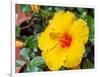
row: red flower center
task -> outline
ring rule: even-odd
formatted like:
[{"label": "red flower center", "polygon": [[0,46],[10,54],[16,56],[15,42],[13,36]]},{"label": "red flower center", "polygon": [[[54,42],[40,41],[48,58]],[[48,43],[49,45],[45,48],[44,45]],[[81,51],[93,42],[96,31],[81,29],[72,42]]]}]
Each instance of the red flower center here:
[{"label": "red flower center", "polygon": [[65,33],[61,36],[60,41],[62,49],[63,48],[69,47],[71,44],[72,39],[71,35],[67,34],[69,33]]}]

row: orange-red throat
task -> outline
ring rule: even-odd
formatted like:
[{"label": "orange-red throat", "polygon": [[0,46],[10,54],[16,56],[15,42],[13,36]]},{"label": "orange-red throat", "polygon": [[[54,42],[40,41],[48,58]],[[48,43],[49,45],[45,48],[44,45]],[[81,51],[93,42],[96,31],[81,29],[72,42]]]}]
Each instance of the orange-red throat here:
[{"label": "orange-red throat", "polygon": [[72,40],[71,34],[70,36],[68,33],[64,33],[61,37],[60,40],[61,46],[62,48],[66,48],[67,46],[67,48],[70,47]]}]

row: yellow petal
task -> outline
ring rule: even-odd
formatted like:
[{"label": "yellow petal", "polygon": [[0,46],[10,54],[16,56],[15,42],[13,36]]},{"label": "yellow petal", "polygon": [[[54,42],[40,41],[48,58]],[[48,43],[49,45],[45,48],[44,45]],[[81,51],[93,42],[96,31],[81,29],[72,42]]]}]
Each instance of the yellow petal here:
[{"label": "yellow petal", "polygon": [[80,66],[80,64],[74,67],[68,69],[71,70],[81,69]]},{"label": "yellow petal", "polygon": [[50,70],[59,70],[59,69],[64,63],[65,58],[66,60],[66,52],[63,50],[65,49],[63,49],[59,46],[58,45],[52,49],[51,50],[42,52],[42,56],[46,62],[47,65]]},{"label": "yellow petal", "polygon": [[61,11],[57,13],[56,13],[54,17],[49,21],[49,25],[47,26],[49,26],[53,29],[59,32],[66,32],[69,28],[69,26],[70,28],[76,19],[75,16],[72,12],[66,11],[68,12]]},{"label": "yellow petal", "polygon": [[52,39],[51,39],[49,31],[45,32],[47,31],[45,31],[41,33],[38,39],[38,45],[41,50],[42,51],[46,51],[53,48],[57,43],[57,41],[56,41]]},{"label": "yellow petal", "polygon": [[[71,27],[75,21],[76,20],[75,15],[75,14],[69,11],[68,11],[64,13],[62,17],[61,22],[64,28],[68,27],[68,30],[70,26]],[[62,27],[62,26],[61,25],[61,27]]]},{"label": "yellow petal", "polygon": [[72,46],[68,48],[70,49],[66,50],[67,52],[67,54],[64,66],[68,68],[71,68],[76,66],[80,64],[85,50],[84,47],[85,46],[81,43],[77,42],[74,42],[70,45]]},{"label": "yellow petal", "polygon": [[81,19],[79,19],[75,22],[74,22],[73,26],[70,28],[70,32],[73,37],[74,40],[78,40],[83,42],[84,45],[88,40],[89,34],[89,30],[87,25],[85,21]]}]

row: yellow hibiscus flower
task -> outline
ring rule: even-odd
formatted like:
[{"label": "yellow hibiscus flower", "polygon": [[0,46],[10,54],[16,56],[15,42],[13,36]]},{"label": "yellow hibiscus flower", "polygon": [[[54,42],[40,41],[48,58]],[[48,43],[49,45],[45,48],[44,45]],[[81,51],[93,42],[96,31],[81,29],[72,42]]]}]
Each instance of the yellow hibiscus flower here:
[{"label": "yellow hibiscus flower", "polygon": [[48,25],[46,29],[41,33],[38,39],[38,45],[42,52],[42,56],[44,59],[47,65],[50,70],[60,70],[58,69],[62,66],[69,68],[75,67],[76,66],[80,64],[84,53],[85,53],[85,46],[84,46],[88,40],[89,32],[89,30],[86,22],[82,19],[77,19],[75,16],[75,14],[69,11],[65,12],[64,11],[60,11],[60,12],[55,13],[54,17],[50,20]]}]

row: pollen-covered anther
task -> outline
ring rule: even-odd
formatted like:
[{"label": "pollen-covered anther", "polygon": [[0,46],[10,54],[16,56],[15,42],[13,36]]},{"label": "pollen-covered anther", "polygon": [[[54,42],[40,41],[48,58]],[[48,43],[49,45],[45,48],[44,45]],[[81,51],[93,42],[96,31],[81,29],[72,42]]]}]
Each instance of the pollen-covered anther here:
[{"label": "pollen-covered anther", "polygon": [[49,35],[51,39],[55,40],[59,39],[60,35],[60,33],[56,32],[51,32]]}]

